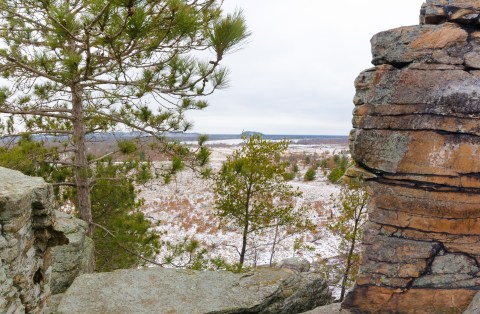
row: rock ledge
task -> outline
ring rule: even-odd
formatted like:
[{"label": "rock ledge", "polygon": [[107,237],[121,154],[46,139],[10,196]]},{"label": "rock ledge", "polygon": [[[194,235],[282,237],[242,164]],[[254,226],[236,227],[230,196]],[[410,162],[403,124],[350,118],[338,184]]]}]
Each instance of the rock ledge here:
[{"label": "rock ledge", "polygon": [[125,313],[173,313],[177,314],[224,313],[240,313],[289,314],[300,313],[331,302],[331,296],[326,283],[318,274],[292,271],[287,269],[259,268],[251,273],[239,274],[223,271],[197,271],[156,268],[133,270],[122,270],[109,273],[88,274],[77,277],[72,285],[65,293],[59,305],[57,312],[62,314]]}]

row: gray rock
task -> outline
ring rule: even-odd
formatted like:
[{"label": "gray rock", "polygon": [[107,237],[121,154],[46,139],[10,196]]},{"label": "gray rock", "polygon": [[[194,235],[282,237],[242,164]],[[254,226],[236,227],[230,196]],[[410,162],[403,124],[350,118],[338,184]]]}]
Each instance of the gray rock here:
[{"label": "gray rock", "polygon": [[114,314],[129,313],[174,313],[179,314],[220,313],[241,313],[288,314],[301,313],[332,301],[326,282],[316,273],[300,273],[289,270],[270,268],[259,268],[254,272],[246,274],[239,274],[223,271],[198,271],[155,268],[148,269],[122,270],[109,273],[88,274],[77,277],[72,285],[65,293],[58,308],[58,313],[72,314],[79,313],[85,314],[94,313]]},{"label": "gray rock", "polygon": [[[42,212],[42,214],[49,213],[52,211],[51,199],[52,195],[50,185],[46,184],[42,178],[29,177],[24,175],[20,172],[0,167],[0,220],[4,222],[22,215],[25,215],[25,209],[29,209],[29,211],[36,210],[35,214]],[[37,204],[36,209],[31,205]],[[43,205],[38,206],[43,203]]]},{"label": "gray rock", "polygon": [[58,307],[63,296],[62,292],[58,294],[52,295],[50,299],[44,312],[44,314],[56,314],[58,309]]},{"label": "gray rock", "polygon": [[299,272],[308,272],[310,269],[310,264],[307,260],[302,258],[292,257],[293,258],[288,258],[283,260],[279,263],[278,263],[277,267],[280,268],[290,269]]},{"label": "gray rock", "polygon": [[474,258],[467,256],[463,254],[444,254],[446,255],[437,256],[433,262],[431,268],[432,274],[474,274],[480,271],[480,270],[477,266],[477,262]]},{"label": "gray rock", "polygon": [[25,176],[19,172],[0,167],[0,294],[0,313],[42,313],[50,296],[50,284],[51,260],[50,247],[66,240],[62,233],[54,230],[53,226],[54,218],[52,203],[52,187],[42,179]]},{"label": "gray rock", "polygon": [[468,67],[476,69],[480,69],[480,53],[477,48],[477,50],[476,51],[470,52],[465,55],[465,65]]},{"label": "gray rock", "polygon": [[76,277],[82,274],[94,272],[94,247],[93,240],[85,235],[87,227],[87,223],[70,215],[56,211],[56,221],[54,226],[55,230],[63,232],[67,237],[69,241],[68,245],[57,246],[52,249],[53,265],[52,263],[53,270],[51,280],[51,290],[53,294],[62,293],[68,288]]},{"label": "gray rock", "polygon": [[[350,149],[354,157],[359,161],[371,168],[386,172],[395,172],[407,151],[409,144],[411,140],[407,134],[382,130],[353,130],[350,135],[351,139],[350,143],[351,145]],[[357,149],[360,147],[364,148],[367,144],[369,149]]]},{"label": "gray rock", "polygon": [[414,281],[412,287],[427,288],[442,288],[446,286],[450,288],[464,288],[468,289],[480,286],[480,278],[466,274],[448,274],[444,275],[426,275],[422,276]]},{"label": "gray rock", "polygon": [[343,309],[341,309],[341,304],[339,303],[335,303],[329,305],[318,307],[313,310],[303,313],[306,314],[337,314],[335,313],[344,314],[350,314],[351,312],[347,310]]},{"label": "gray rock", "polygon": [[476,275],[480,270],[477,266],[476,260],[463,254],[447,254],[436,256],[431,266],[431,272],[415,280],[413,284],[414,287],[440,287],[448,286],[454,288],[467,288],[480,285],[480,278]]},{"label": "gray rock", "polygon": [[463,314],[476,314],[480,313],[480,292],[478,293],[477,293],[472,301],[469,306]]}]

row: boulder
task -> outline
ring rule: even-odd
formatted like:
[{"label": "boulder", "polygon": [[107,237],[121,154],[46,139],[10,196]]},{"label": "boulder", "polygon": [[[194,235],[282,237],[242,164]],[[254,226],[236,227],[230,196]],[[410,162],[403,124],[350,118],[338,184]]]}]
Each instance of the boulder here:
[{"label": "boulder", "polygon": [[55,215],[56,218],[54,228],[64,233],[69,240],[69,244],[55,247],[52,250],[53,263],[52,265],[51,288],[52,294],[63,293],[71,284],[76,277],[85,273],[92,273],[94,270],[94,247],[93,240],[85,235],[88,227],[87,223],[70,215],[57,211],[56,210]]},{"label": "boulder", "polygon": [[56,312],[72,314],[79,313],[85,314],[94,313],[174,313],[178,314],[215,313],[262,313],[289,314],[300,313],[331,302],[331,296],[327,284],[319,274],[274,268],[258,268],[252,273],[234,273],[223,271],[199,271],[157,268],[122,270],[109,273],[87,274],[77,277],[71,286],[64,294]]},{"label": "boulder", "polygon": [[63,293],[59,293],[51,296],[50,300],[47,305],[46,310],[45,308],[44,314],[56,314],[57,312],[58,307],[63,296]]},{"label": "boulder", "polygon": [[306,260],[304,258],[292,257],[293,258],[289,258],[285,259],[278,263],[277,267],[279,268],[290,269],[299,272],[308,272],[310,269],[310,263]]}]

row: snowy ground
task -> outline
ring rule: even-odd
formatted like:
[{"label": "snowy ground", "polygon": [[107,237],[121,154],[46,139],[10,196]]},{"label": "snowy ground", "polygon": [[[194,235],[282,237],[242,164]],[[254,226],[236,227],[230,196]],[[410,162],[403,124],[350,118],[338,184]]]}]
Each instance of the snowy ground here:
[{"label": "snowy ground", "polygon": [[[210,250],[210,256],[221,256],[231,263],[238,261],[239,256],[236,250],[240,248],[241,240],[241,234],[232,230],[222,230],[218,228],[220,222],[215,216],[213,210],[213,197],[211,183],[197,177],[191,172],[186,171],[179,174],[177,178],[167,185],[161,180],[151,182],[147,185],[140,187],[142,191],[139,196],[145,199],[143,210],[148,218],[160,221],[156,230],[164,234],[161,240],[168,240],[173,243],[181,241],[187,236],[194,237]],[[297,200],[299,206],[307,206],[311,209],[308,215],[318,227],[316,232],[297,235],[284,240],[276,247],[274,261],[279,261],[287,257],[296,256],[301,256],[312,262],[319,258],[328,258],[337,255],[338,240],[328,232],[324,226],[326,220],[333,212],[330,195],[338,193],[339,187],[328,182],[321,170],[317,170],[317,178],[310,182],[304,182],[302,177],[307,167],[300,165],[300,175],[291,182],[292,186],[297,187],[303,192],[303,197]],[[257,246],[248,252],[247,264],[269,264],[273,231],[265,234],[256,235],[249,244],[250,247]],[[292,144],[289,149],[289,153],[294,154],[304,153],[309,154],[316,153],[320,155],[325,152],[334,153],[348,148],[340,145],[298,145]],[[213,167],[218,168],[228,155],[239,146],[233,145],[224,145],[220,147],[213,147],[211,161]],[[296,239],[303,239],[304,247],[295,250],[294,245]],[[161,261],[165,253],[161,253],[156,259]]]}]

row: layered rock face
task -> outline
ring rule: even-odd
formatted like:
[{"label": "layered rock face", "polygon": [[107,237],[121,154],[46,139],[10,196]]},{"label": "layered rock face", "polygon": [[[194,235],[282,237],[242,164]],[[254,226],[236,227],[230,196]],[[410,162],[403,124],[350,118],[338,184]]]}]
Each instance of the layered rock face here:
[{"label": "layered rock face", "polygon": [[357,89],[351,137],[351,152],[359,167],[358,172],[368,179],[371,197],[369,223],[364,236],[364,250],[361,271],[354,290],[348,295],[342,307],[358,313],[460,313],[465,310],[480,286],[480,1],[452,0],[430,0],[423,5],[421,11],[421,25],[398,28],[377,34],[372,38],[373,68],[361,73],[355,83]]},{"label": "layered rock face", "polygon": [[17,171],[0,168],[0,313],[42,313],[50,294],[51,257],[50,252],[53,245],[69,242],[62,233],[54,230],[53,226],[54,220],[54,214],[52,206],[52,188],[40,178],[34,178],[26,176]]}]

